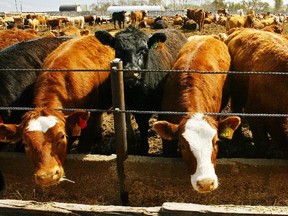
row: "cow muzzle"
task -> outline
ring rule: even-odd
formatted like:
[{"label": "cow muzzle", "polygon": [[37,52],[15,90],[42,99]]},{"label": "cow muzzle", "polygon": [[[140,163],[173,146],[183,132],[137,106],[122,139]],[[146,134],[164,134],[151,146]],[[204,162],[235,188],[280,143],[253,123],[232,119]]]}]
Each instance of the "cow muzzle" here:
[{"label": "cow muzzle", "polygon": [[126,71],[124,75],[125,81],[125,85],[128,87],[132,88],[141,84],[141,75],[140,71],[136,71],[139,69],[133,69],[133,70],[130,68],[126,68],[124,69],[128,69],[132,71]]},{"label": "cow muzzle", "polygon": [[217,188],[218,186],[218,180],[216,175],[214,176],[201,177],[195,178],[196,177],[192,175],[191,178],[191,183],[194,189],[195,190],[200,193],[207,193],[211,192]]},{"label": "cow muzzle", "polygon": [[55,167],[48,169],[42,169],[38,170],[35,174],[35,182],[42,187],[47,187],[59,184],[64,175],[64,171],[62,167],[58,166],[55,166]]},{"label": "cow muzzle", "polygon": [[193,185],[194,188],[197,192],[202,193],[207,193],[211,192],[216,189],[218,185],[217,181],[214,180],[216,179],[210,178],[203,178],[205,179],[198,180],[196,183],[196,185]]}]

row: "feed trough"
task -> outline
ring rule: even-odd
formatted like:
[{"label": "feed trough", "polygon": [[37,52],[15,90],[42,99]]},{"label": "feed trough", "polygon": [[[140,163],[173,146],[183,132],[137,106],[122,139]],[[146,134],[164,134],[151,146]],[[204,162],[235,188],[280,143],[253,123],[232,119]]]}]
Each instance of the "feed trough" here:
[{"label": "feed trough", "polygon": [[225,212],[232,215],[243,214],[278,214],[283,215],[288,214],[287,200],[288,176],[288,164],[286,160],[250,159],[218,159],[218,164],[216,170],[220,184],[218,189],[211,193],[205,194],[199,194],[192,189],[188,172],[181,158],[143,157],[129,155],[125,163],[125,180],[129,195],[129,206],[122,206],[119,191],[119,181],[117,175],[116,155],[105,156],[101,155],[69,155],[64,166],[67,178],[76,183],[65,181],[55,186],[47,188],[40,188],[36,186],[33,178],[34,166],[24,153],[18,153],[0,152],[0,166],[3,171],[6,182],[6,189],[1,195],[0,212],[10,212],[27,211],[30,215],[31,207],[33,211],[54,212],[58,209],[68,212],[81,212],[87,215],[97,212],[122,212],[126,213],[155,215],[190,212],[197,212],[201,214],[212,212],[216,215]]}]

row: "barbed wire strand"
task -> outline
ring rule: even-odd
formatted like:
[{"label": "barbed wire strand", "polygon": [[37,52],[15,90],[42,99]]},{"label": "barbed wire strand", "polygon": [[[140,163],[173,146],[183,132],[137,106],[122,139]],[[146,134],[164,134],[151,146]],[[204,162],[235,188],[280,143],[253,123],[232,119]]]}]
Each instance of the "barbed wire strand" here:
[{"label": "barbed wire strand", "polygon": [[[134,73],[139,72],[155,72],[160,73],[158,72],[169,73],[187,73],[208,74],[246,74],[251,75],[249,74],[258,75],[288,75],[288,72],[267,72],[263,71],[259,72],[243,71],[207,71],[187,70],[152,70],[144,69],[146,70],[141,69],[143,70],[133,70],[133,71]],[[35,71],[40,72],[44,71],[55,72],[109,72],[112,70],[110,69],[12,69],[10,68],[6,69],[0,68],[0,72],[3,71],[18,71],[22,72],[29,71]],[[123,69],[121,70],[117,69],[113,69],[113,71],[131,72],[132,70],[128,69]]]},{"label": "barbed wire strand", "polygon": [[[143,70],[133,70],[133,72],[152,72],[175,73],[186,73],[209,74],[241,74],[271,75],[288,75],[288,72],[265,72],[235,71],[216,71],[218,72],[210,71],[184,70],[150,70],[147,69]],[[193,114],[188,112],[164,111],[151,111],[129,110],[120,110],[117,108],[113,109],[80,109],[86,111],[93,112],[105,112],[110,113],[116,112],[138,114],[160,114],[166,115],[164,114],[182,115]],[[3,71],[35,71],[42,72],[40,71],[59,72],[110,72],[111,69],[104,70],[106,69],[10,69],[12,68],[4,69],[0,68],[0,72]],[[227,116],[234,115],[246,117],[288,117],[288,114],[264,113],[214,113],[208,112],[204,115],[217,116]],[[33,110],[36,108],[28,107],[0,107],[0,110],[17,110],[28,111]],[[62,108],[56,109],[54,110],[69,111],[74,111],[79,110],[79,108]],[[131,70],[125,69],[120,70],[114,68],[113,71],[131,72]]]},{"label": "barbed wire strand", "polygon": [[[161,115],[184,115],[193,114],[192,112],[188,112],[168,111],[150,111],[130,110],[120,110],[119,108],[105,109],[101,109],[73,108],[54,108],[55,110],[64,111],[68,111],[66,112],[72,111],[81,110],[89,112],[94,112],[105,113],[103,112],[110,113],[122,113],[143,114],[149,114],[154,115],[152,114]],[[267,113],[235,113],[223,112],[219,113],[215,112],[204,112],[203,114],[211,116],[230,116],[235,115],[233,116],[252,117],[288,117],[288,114]],[[37,108],[25,107],[0,107],[0,110],[6,110],[25,111],[29,111],[34,110]]]}]

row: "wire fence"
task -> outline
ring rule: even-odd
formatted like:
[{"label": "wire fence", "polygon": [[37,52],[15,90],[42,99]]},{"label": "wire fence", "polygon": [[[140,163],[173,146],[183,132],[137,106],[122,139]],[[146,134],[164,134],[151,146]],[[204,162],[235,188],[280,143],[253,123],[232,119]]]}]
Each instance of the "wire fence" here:
[{"label": "wire fence", "polygon": [[[262,71],[258,72],[244,71],[216,71],[218,72],[212,71],[208,71],[188,70],[156,70],[142,69],[140,70],[133,70],[133,72],[151,72],[175,73],[187,73],[208,74],[232,74],[253,75],[288,75],[288,72],[270,72]],[[10,69],[12,68],[2,69],[0,67],[0,72],[3,71],[16,71],[25,72],[30,71],[41,72],[45,71],[54,72],[111,72],[111,69]],[[132,72],[130,69],[123,69],[120,71],[127,72]],[[115,68],[114,71],[119,71],[121,70]]]},{"label": "wire fence", "polygon": [[[84,108],[80,108],[74,107],[76,108],[55,108],[55,110],[66,111],[75,111],[80,109],[85,111],[92,112],[105,113],[103,112],[110,113],[124,113],[141,114],[172,115],[188,115],[194,113],[188,112],[166,111],[160,111],[152,110],[148,111],[134,110],[124,109],[126,110],[121,110],[116,107],[110,109]],[[260,72],[240,71],[242,72],[236,71],[209,71],[187,70],[150,70],[146,69],[146,70],[140,69],[142,70],[133,70],[133,72],[152,72],[175,73],[191,73],[204,74],[202,75],[209,74],[225,74],[229,75],[233,74],[250,75],[288,75],[288,72],[268,72],[264,71]],[[283,118],[284,117],[288,117],[288,113],[240,113],[222,112],[218,113],[210,112],[204,112],[203,114],[211,116],[229,116],[234,115],[244,117],[279,117]],[[54,72],[111,72],[111,69],[14,69],[8,68],[10,69],[0,69],[0,71],[18,71],[22,72],[33,71],[41,72],[45,71]],[[31,107],[0,107],[0,110],[29,111],[36,109]],[[131,72],[131,70],[127,69],[120,69],[124,72]],[[113,68],[112,71],[120,71],[119,69]]]}]

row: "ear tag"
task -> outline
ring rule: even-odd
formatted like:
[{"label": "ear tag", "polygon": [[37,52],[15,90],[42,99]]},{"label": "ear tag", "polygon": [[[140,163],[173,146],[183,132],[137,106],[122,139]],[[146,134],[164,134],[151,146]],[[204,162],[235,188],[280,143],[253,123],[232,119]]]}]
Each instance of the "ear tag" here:
[{"label": "ear tag", "polygon": [[158,43],[156,41],[152,46],[152,47],[150,48],[157,49],[158,45]]},{"label": "ear tag", "polygon": [[72,136],[74,137],[82,135],[81,134],[81,127],[77,124],[76,124],[73,129],[72,132]]},{"label": "ear tag", "polygon": [[164,43],[162,42],[158,42],[158,46],[156,48],[157,51],[161,51],[163,49],[164,45]]},{"label": "ear tag", "polygon": [[84,129],[87,125],[87,121],[85,120],[80,117],[79,118],[79,125],[81,129]]},{"label": "ear tag", "polygon": [[232,139],[234,131],[232,128],[228,127],[227,127],[220,133],[220,137],[230,139]]}]

